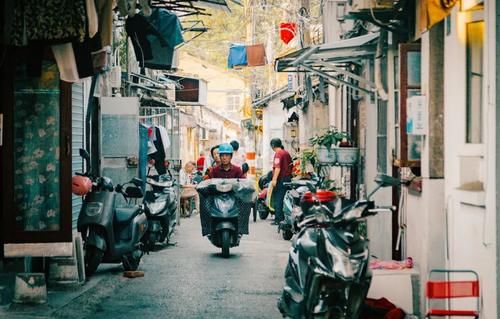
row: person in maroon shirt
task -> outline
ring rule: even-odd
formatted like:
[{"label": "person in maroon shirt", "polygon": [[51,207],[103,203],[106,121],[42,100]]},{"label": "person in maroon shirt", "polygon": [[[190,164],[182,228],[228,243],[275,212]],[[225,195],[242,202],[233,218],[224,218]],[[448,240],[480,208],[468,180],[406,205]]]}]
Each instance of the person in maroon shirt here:
[{"label": "person in maroon shirt", "polygon": [[275,213],[275,219],[272,224],[277,225],[284,219],[283,210],[283,203],[286,190],[284,183],[291,181],[292,173],[292,159],[289,153],[283,148],[282,141],[278,138],[273,138],[270,142],[271,147],[275,153],[273,163],[273,175],[271,183],[273,187],[272,196],[272,202]]},{"label": "person in maroon shirt", "polygon": [[241,168],[238,166],[231,164],[231,161],[233,153],[233,149],[231,145],[227,143],[219,145],[219,154],[221,163],[210,170],[208,174],[208,178],[245,178],[244,174]]}]

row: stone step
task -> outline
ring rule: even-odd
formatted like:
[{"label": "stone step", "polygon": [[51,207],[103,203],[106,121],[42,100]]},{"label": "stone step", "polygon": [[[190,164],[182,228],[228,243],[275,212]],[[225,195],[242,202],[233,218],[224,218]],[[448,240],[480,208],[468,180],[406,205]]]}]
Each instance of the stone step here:
[{"label": "stone step", "polygon": [[14,297],[12,301],[15,303],[30,304],[42,304],[47,302],[47,290],[46,285],[45,274],[41,273],[17,273],[15,279],[14,293]]},{"label": "stone step", "polygon": [[78,267],[75,257],[52,257],[49,261],[49,269],[48,282],[49,286],[75,286],[79,285],[84,282],[80,282]]}]

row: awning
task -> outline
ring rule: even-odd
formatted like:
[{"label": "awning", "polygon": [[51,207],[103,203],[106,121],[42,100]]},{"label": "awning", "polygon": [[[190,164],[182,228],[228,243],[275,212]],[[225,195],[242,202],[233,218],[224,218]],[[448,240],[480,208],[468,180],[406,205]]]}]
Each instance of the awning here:
[{"label": "awning", "polygon": [[288,90],[288,86],[285,86],[281,88],[259,99],[252,102],[252,107],[255,108],[259,107],[267,103],[273,99],[279,97],[280,97],[280,95],[287,92]]},{"label": "awning", "polygon": [[[375,84],[349,71],[346,67],[349,64],[374,57],[376,50],[379,33],[373,33],[365,35],[330,43],[323,44],[301,49],[279,58],[275,62],[275,68],[277,72],[309,72],[324,78],[329,84],[336,85],[345,85],[367,93],[373,93],[375,90]],[[360,87],[346,80],[345,78],[351,78],[365,85],[368,88]]]}]

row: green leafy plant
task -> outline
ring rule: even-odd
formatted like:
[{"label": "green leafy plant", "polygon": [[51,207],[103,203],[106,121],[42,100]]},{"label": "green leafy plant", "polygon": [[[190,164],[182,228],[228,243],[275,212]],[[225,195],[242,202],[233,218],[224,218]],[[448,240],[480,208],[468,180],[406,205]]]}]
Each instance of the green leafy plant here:
[{"label": "green leafy plant", "polygon": [[333,146],[337,146],[338,144],[344,144],[340,146],[346,146],[351,145],[351,140],[350,136],[347,132],[343,132],[339,131],[336,127],[332,126],[325,130],[324,134],[318,135],[318,134],[309,139],[310,144],[313,146],[323,146],[329,149]]},{"label": "green leafy plant", "polygon": [[325,179],[320,185],[322,189],[338,192],[341,188],[337,187],[337,184],[335,180]]},{"label": "green leafy plant", "polygon": [[315,163],[317,162],[315,150],[311,148],[306,148],[297,153],[294,157],[293,160],[299,160],[300,164],[300,171],[302,172],[306,172],[307,170],[307,164],[309,163],[314,167]]}]

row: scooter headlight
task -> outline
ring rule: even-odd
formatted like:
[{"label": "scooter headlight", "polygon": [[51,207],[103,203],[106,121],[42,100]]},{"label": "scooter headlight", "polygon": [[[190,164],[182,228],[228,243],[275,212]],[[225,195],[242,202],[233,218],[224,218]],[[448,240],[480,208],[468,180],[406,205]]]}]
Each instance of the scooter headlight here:
[{"label": "scooter headlight", "polygon": [[235,205],[235,202],[234,198],[230,197],[216,197],[215,202],[215,204],[219,211],[226,213]]},{"label": "scooter headlight", "polygon": [[363,261],[366,260],[367,251],[357,255],[351,255],[347,252],[344,251],[333,245],[328,241],[326,241],[326,249],[330,256],[332,262],[333,268],[333,272],[341,277],[346,279],[350,279],[355,278],[362,269]]},{"label": "scooter headlight", "polygon": [[98,202],[91,202],[87,204],[85,208],[85,214],[90,217],[93,217],[98,215],[102,213],[103,208],[103,204]]}]

